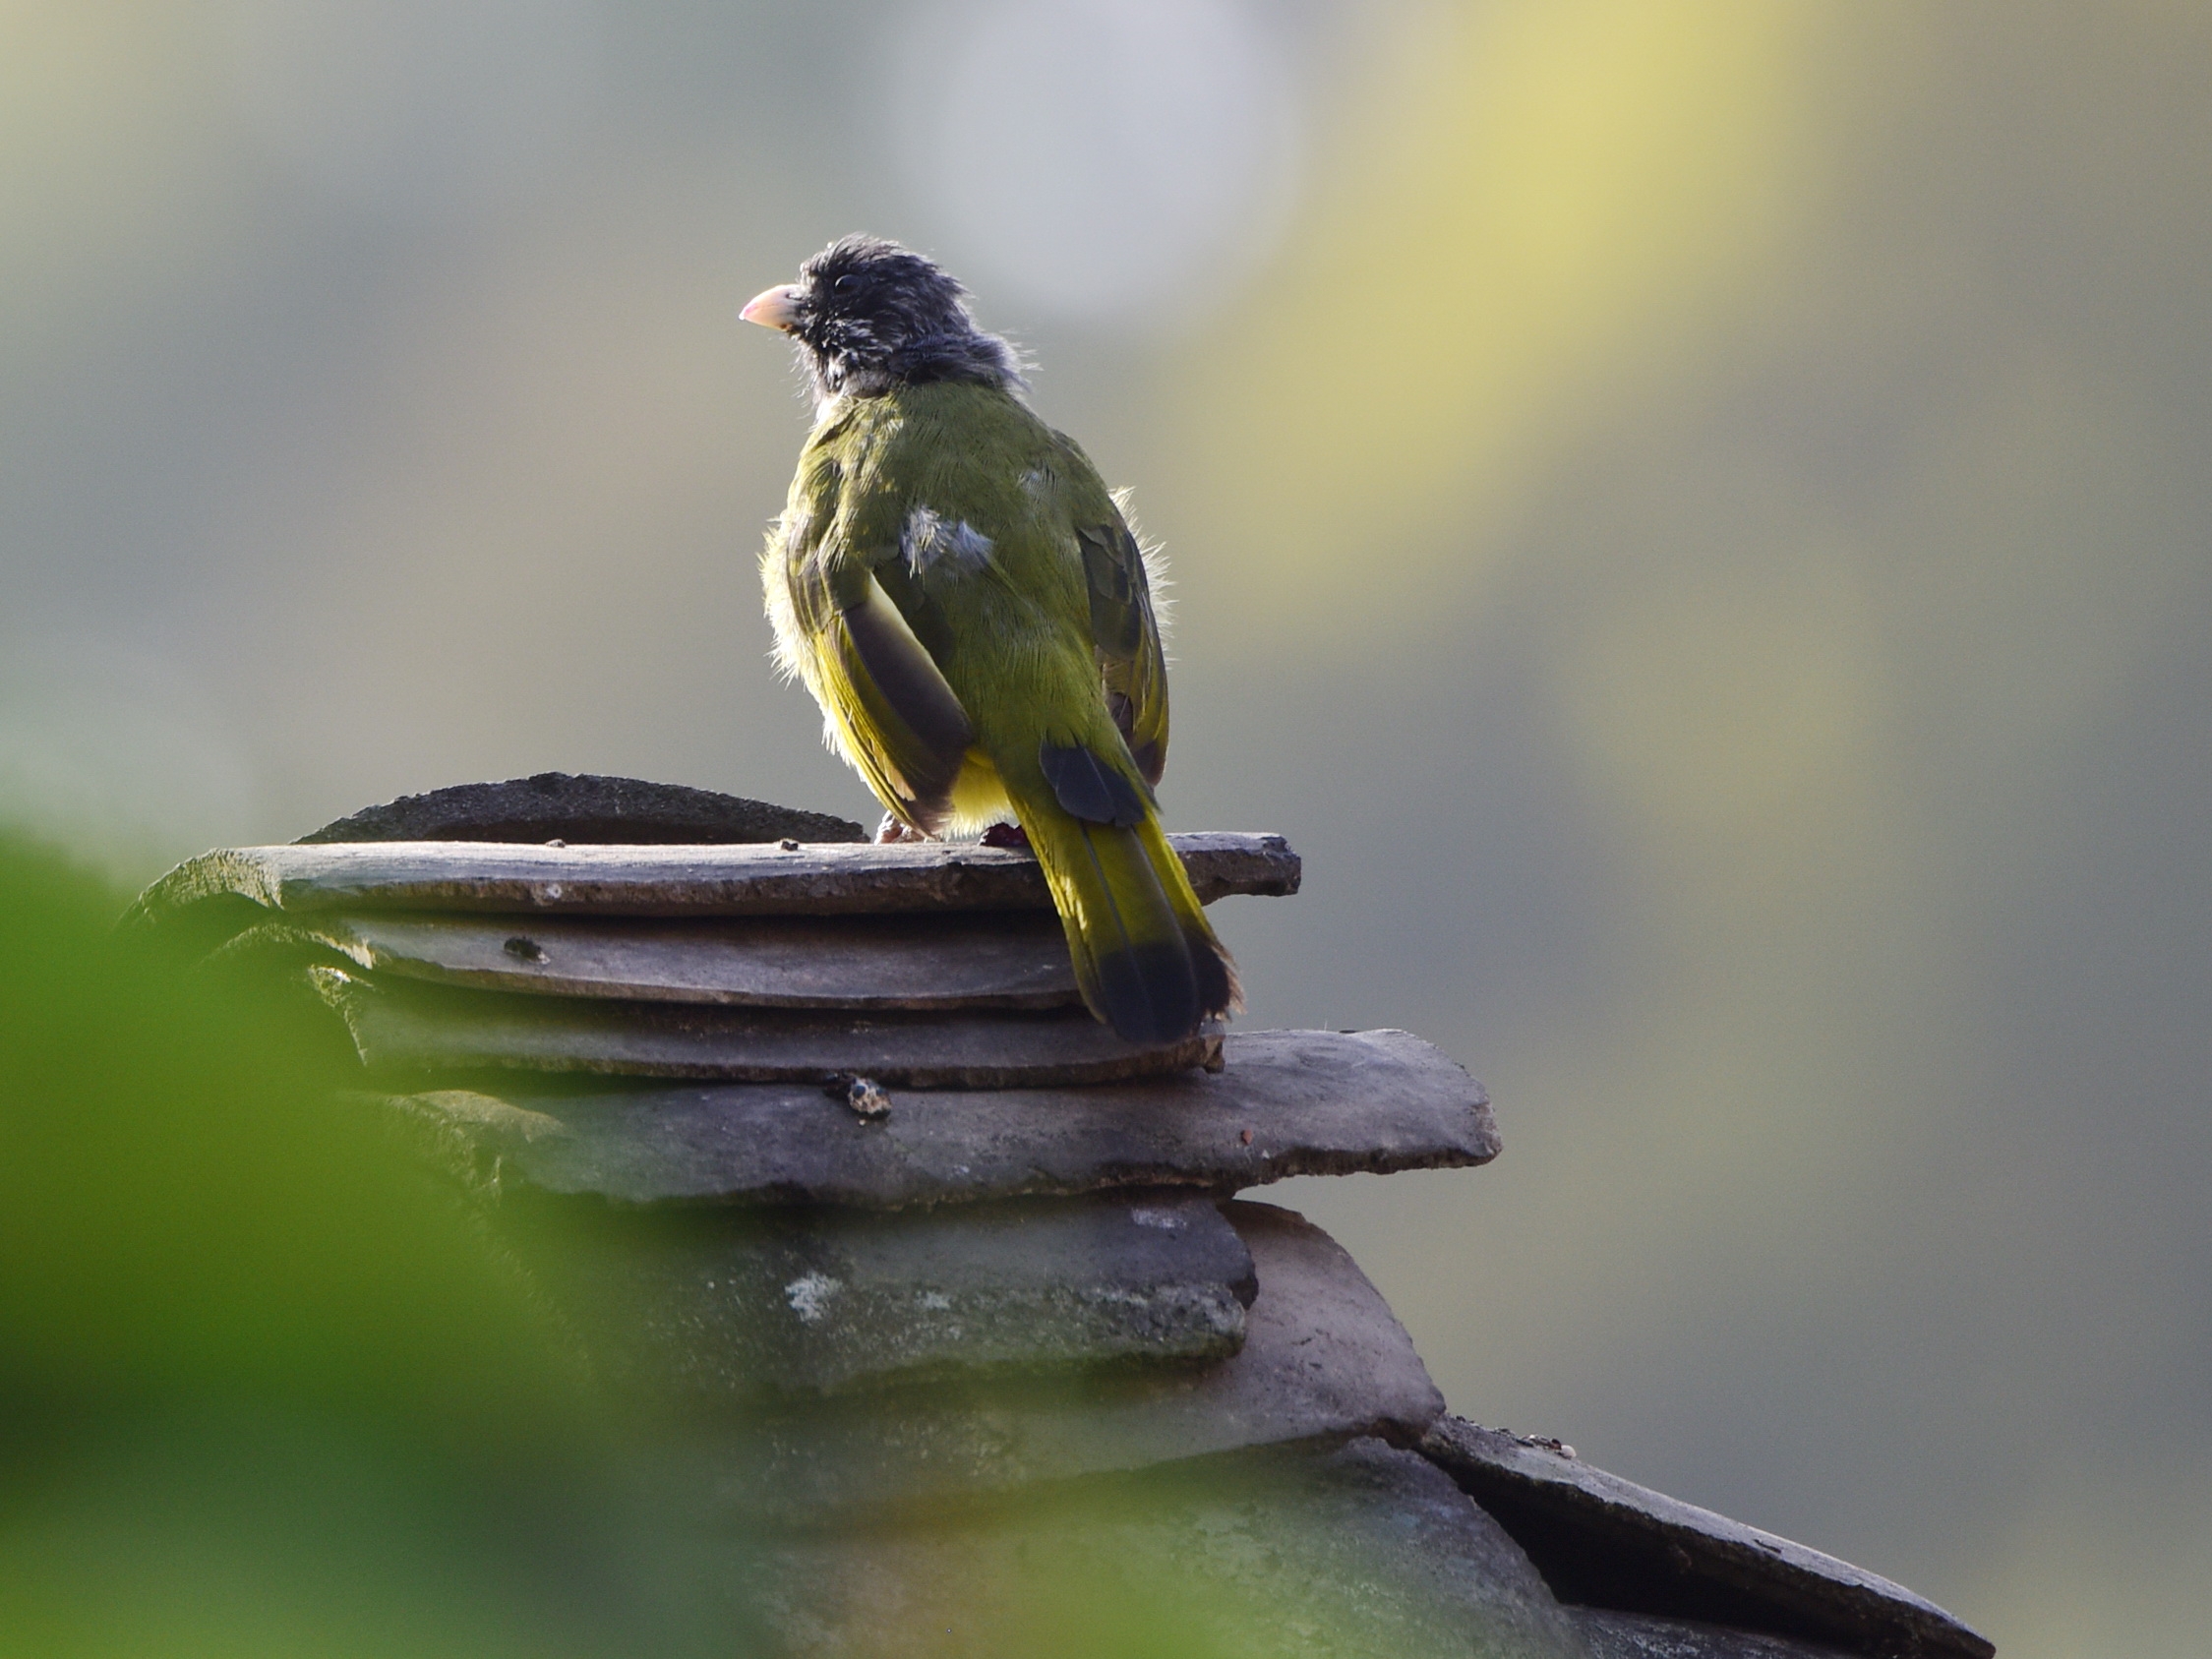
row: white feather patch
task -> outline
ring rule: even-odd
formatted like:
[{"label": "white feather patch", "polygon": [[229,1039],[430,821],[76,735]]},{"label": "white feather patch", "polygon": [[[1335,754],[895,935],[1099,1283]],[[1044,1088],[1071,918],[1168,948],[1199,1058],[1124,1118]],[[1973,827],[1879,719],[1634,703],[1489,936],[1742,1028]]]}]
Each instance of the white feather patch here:
[{"label": "white feather patch", "polygon": [[924,504],[913,508],[901,532],[900,552],[910,571],[918,577],[932,569],[961,575],[981,569],[987,562],[995,546],[991,539],[963,520],[946,520],[932,508]]}]

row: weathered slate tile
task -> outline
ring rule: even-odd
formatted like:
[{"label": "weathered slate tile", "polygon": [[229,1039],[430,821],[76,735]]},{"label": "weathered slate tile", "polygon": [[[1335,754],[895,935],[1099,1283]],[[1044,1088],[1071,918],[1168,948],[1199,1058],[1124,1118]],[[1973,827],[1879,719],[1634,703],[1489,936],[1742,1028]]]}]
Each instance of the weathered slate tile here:
[{"label": "weathered slate tile", "polygon": [[299,838],[298,845],[403,841],[542,842],[559,838],[574,843],[666,844],[761,843],[789,838],[804,842],[858,843],[867,839],[863,826],[840,818],[699,789],[618,777],[548,772],[521,779],[448,787],[368,807]]},{"label": "weathered slate tile", "polygon": [[1706,1624],[1586,1608],[1568,1609],[1590,1659],[1850,1659],[1842,1649],[1806,1643],[1789,1638]]},{"label": "weathered slate tile", "polygon": [[687,1480],[704,1481],[706,1509],[725,1517],[807,1524],[893,1513],[1103,1472],[1130,1470],[1257,1446],[1379,1435],[1401,1444],[1416,1442],[1444,1405],[1402,1328],[1345,1252],[1300,1216],[1265,1205],[1231,1204],[1223,1208],[1253,1256],[1258,1290],[1247,1314],[1245,1343],[1236,1356],[1197,1371],[1148,1371],[1084,1380],[907,1392],[895,1411],[864,1398],[757,1415],[685,1448],[679,1459]]},{"label": "weathered slate tile", "polygon": [[748,1541],[724,1558],[733,1610],[757,1615],[794,1659],[971,1659],[977,1655],[1188,1651],[1236,1659],[1305,1655],[1335,1659],[1585,1659],[1573,1616],[1558,1606],[1524,1555],[1495,1523],[1421,1457],[1365,1438],[1339,1449],[1276,1448],[1085,1486],[1009,1510],[917,1526]]},{"label": "weathered slate tile", "polygon": [[1295,1175],[1479,1165],[1495,1155],[1500,1145],[1483,1089],[1443,1052],[1407,1033],[1246,1032],[1226,1037],[1222,1073],[1186,1072],[1141,1084],[1065,1089],[896,1094],[887,1118],[867,1123],[815,1088],[783,1086],[684,1087],[573,1096],[534,1095],[518,1084],[509,1098],[450,1091],[397,1097],[398,1106],[457,1171],[501,1189],[597,1195],[623,1203],[822,1204],[873,1209],[1076,1193],[1113,1187],[1194,1185],[1226,1192]]},{"label": "weathered slate tile", "polygon": [[687,1212],[642,1218],[630,1212],[594,1230],[550,1278],[609,1380],[659,1395],[725,1401],[772,1393],[824,1395],[888,1385],[1002,1372],[1223,1360],[1240,1348],[1255,1281],[1251,1253],[1210,1199],[1184,1191],[1007,1203],[896,1214],[816,1211]]},{"label": "weathered slate tile", "polygon": [[[225,895],[292,913],[376,910],[651,916],[824,915],[921,911],[1047,910],[1051,901],[1033,856],[965,842],[892,845],[550,846],[424,841],[218,849],[181,864],[142,894],[131,915],[134,922],[151,921]],[[1203,833],[1170,836],[1203,902],[1233,894],[1285,895],[1298,890],[1300,860],[1280,835]]]},{"label": "weathered slate tile", "polygon": [[1962,1659],[1989,1659],[1995,1646],[1950,1615],[1901,1586],[1833,1558],[1597,1470],[1559,1450],[1447,1417],[1423,1441],[1420,1449],[1516,1536],[1563,1601],[1764,1632],[1868,1655],[1944,1655]]},{"label": "weathered slate tile", "polygon": [[755,1009],[708,1005],[532,996],[436,986],[403,979],[369,980],[333,969],[316,968],[313,981],[345,1021],[364,1065],[380,1073],[429,1075],[497,1069],[601,1075],[825,1083],[840,1077],[864,1076],[894,1087],[996,1089],[1117,1082],[1220,1062],[1221,1026],[1210,1022],[1187,1039],[1162,1044],[1130,1043],[1081,1010],[1053,1013],[971,1011],[946,1015],[876,1011]]},{"label": "weathered slate tile", "polygon": [[677,918],[575,917],[516,918],[365,912],[304,918],[300,928],[376,973],[482,988],[585,997],[758,1006],[872,1009],[1056,1008],[1080,1006],[1080,997],[1059,920],[1045,912],[953,913],[927,916],[782,917]]}]

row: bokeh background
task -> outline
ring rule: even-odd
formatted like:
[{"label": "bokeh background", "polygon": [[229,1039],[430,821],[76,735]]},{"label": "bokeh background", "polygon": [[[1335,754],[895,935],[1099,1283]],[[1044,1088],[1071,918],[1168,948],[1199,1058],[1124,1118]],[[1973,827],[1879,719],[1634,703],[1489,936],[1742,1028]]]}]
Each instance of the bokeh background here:
[{"label": "bokeh background", "polygon": [[1987,1629],[2009,1659],[2199,1654],[2212,1620],[2212,14],[2200,4],[1326,0],[329,0],[0,2],[0,819],[128,882],[212,843],[277,840],[396,793],[553,768],[646,775],[866,816],[803,694],[771,681],[752,561],[806,427],[785,348],[735,311],[834,234],[866,227],[939,255],[1037,360],[1035,402],[1085,444],[1175,562],[1176,738],[1164,802],[1175,826],[1283,830],[1308,859],[1304,896],[1225,906],[1259,1024],[1405,1025],[1439,1041],[1491,1086],[1509,1151],[1488,1170],[1284,1189],[1351,1247],[1404,1316],[1455,1409],[1897,1576]]}]

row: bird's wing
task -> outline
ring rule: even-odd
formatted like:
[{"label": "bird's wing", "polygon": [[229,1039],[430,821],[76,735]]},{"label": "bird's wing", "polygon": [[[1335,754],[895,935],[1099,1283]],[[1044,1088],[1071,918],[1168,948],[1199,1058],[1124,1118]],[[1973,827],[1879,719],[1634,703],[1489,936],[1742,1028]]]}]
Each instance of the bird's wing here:
[{"label": "bird's wing", "polygon": [[842,748],[881,800],[903,821],[933,834],[951,811],[953,790],[976,735],[968,714],[932,657],[877,579],[876,569],[898,553],[895,541],[879,548],[854,546],[841,528],[849,521],[836,511],[837,469],[829,469],[825,501],[786,516],[781,556],[801,672],[828,717]]},{"label": "bird's wing", "polygon": [[1091,626],[1108,707],[1146,783],[1157,785],[1165,767],[1168,736],[1168,700],[1165,654],[1145,554],[1118,505],[1078,449],[1073,456],[1081,466],[1072,493],[1077,542],[1081,551],[1089,595]]}]

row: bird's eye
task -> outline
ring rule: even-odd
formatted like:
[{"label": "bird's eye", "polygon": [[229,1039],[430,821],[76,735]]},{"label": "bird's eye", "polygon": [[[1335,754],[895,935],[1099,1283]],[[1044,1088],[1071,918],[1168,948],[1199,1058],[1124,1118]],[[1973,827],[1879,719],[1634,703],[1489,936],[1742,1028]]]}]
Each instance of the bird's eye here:
[{"label": "bird's eye", "polygon": [[858,291],[862,284],[859,276],[850,273],[838,276],[833,283],[833,290],[840,294],[850,294]]}]

